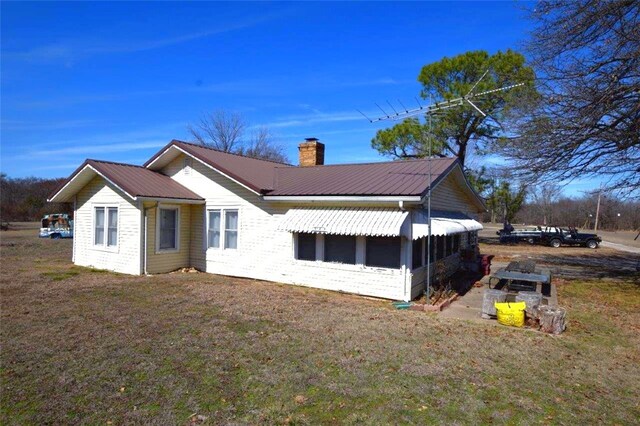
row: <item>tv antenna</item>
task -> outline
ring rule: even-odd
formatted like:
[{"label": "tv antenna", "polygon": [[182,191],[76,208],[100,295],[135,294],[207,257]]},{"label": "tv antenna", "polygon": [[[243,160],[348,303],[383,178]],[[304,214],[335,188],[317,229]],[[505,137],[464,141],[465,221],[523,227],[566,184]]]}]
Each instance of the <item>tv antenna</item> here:
[{"label": "tv antenna", "polygon": [[370,123],[374,123],[388,120],[397,121],[423,114],[427,116],[428,130],[427,138],[429,143],[428,152],[428,181],[427,204],[427,212],[428,226],[426,262],[427,271],[426,278],[425,295],[428,301],[431,291],[431,239],[432,235],[431,208],[432,172],[432,116],[436,113],[448,109],[462,106],[469,105],[477,112],[484,117],[488,116],[472,100],[482,96],[510,90],[524,85],[524,83],[518,83],[476,93],[474,91],[478,85],[488,73],[488,68],[475,83],[466,95],[441,102],[432,103],[430,96],[430,104],[423,106],[416,97],[418,108],[408,109],[398,100],[404,111],[399,112],[387,101],[389,105],[394,111],[394,113],[388,113],[377,104],[376,105],[385,115],[372,119],[359,110],[357,111],[366,118]]},{"label": "tv antenna", "polygon": [[393,109],[394,113],[388,113],[376,103],[375,105],[381,110],[384,115],[372,119],[359,110],[357,111],[371,123],[389,120],[395,121],[423,114],[428,115],[433,114],[442,110],[463,106],[467,104],[473,107],[483,117],[488,116],[473,101],[473,99],[486,95],[510,90],[524,85],[524,83],[513,84],[490,90],[474,93],[474,91],[478,85],[484,78],[487,74],[489,70],[487,70],[472,87],[466,95],[446,101],[433,103],[429,105],[421,105],[417,97],[418,108],[408,109],[399,101],[398,101],[402,107],[402,111],[397,111],[390,102],[386,103]]}]

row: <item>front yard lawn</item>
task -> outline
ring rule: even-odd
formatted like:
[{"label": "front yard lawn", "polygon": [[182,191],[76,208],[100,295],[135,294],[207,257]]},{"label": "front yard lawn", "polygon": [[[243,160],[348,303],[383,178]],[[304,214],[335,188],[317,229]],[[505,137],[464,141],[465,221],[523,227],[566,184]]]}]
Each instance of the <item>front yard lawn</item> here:
[{"label": "front yard lawn", "polygon": [[304,288],[204,274],[179,273],[137,278],[72,266],[70,240],[39,240],[31,230],[2,232],[0,289],[1,303],[1,424],[81,423],[86,424],[188,424],[194,422],[248,424],[388,423],[633,424],[640,418],[640,286],[637,275],[608,280],[562,281],[558,289],[560,304],[568,308],[569,329],[557,337],[481,323],[446,320],[428,313],[393,310],[389,302]]}]

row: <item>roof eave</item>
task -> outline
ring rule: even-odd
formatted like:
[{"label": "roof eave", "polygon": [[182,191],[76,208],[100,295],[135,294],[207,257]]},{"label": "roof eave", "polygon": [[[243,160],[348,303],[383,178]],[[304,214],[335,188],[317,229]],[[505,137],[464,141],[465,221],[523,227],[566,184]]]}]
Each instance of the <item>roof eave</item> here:
[{"label": "roof eave", "polygon": [[[68,202],[66,198],[56,200],[65,189],[69,187],[77,178],[84,170],[89,169],[119,190],[130,198],[133,200],[137,199],[111,180],[98,170],[95,166],[91,164],[91,160],[86,160],[67,180],[51,197],[46,200],[49,202]],[[67,196],[75,195],[81,189],[79,189]]]}]

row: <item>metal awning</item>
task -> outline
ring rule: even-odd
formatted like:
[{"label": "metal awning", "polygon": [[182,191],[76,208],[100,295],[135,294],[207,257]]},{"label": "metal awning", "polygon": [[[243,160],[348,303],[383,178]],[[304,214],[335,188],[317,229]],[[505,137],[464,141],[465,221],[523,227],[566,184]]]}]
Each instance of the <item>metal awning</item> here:
[{"label": "metal awning", "polygon": [[397,209],[389,208],[341,207],[328,207],[324,208],[292,208],[285,214],[277,229],[292,232],[312,233],[365,236],[400,236],[405,233],[404,226],[409,212]]},{"label": "metal awning", "polygon": [[[447,235],[464,232],[475,231],[483,229],[483,226],[475,220],[470,218],[464,214],[459,212],[452,212],[431,210],[432,235],[438,236]],[[428,217],[426,209],[418,210],[412,212],[412,236],[413,240],[428,236]]]}]

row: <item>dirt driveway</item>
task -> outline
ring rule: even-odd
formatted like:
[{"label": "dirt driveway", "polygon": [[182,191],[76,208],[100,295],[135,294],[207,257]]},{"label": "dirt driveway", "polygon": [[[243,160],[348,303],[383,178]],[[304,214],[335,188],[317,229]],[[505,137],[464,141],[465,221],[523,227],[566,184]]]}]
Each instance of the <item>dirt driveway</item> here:
[{"label": "dirt driveway", "polygon": [[482,254],[491,254],[495,255],[494,261],[503,262],[528,259],[533,260],[538,264],[547,266],[557,276],[580,279],[595,278],[632,278],[639,279],[640,254],[626,252],[607,247],[601,247],[597,249],[590,249],[582,247],[567,247],[555,248],[538,245],[530,245],[526,243],[514,244],[500,244],[497,237],[485,234],[480,237],[480,246]]}]

